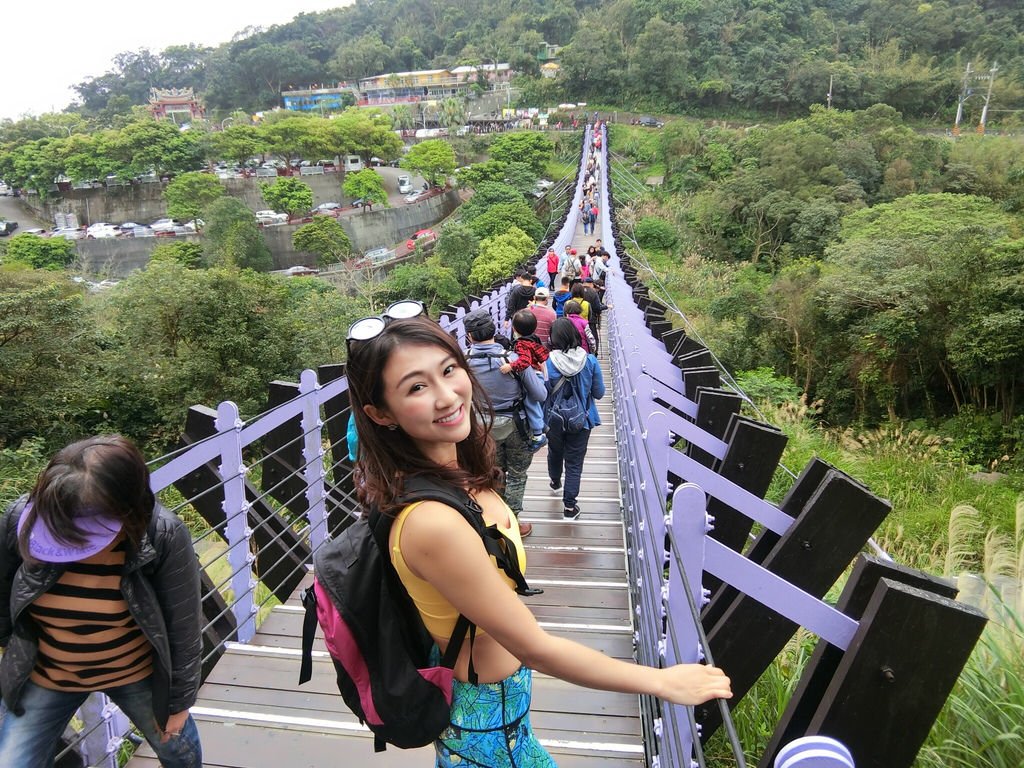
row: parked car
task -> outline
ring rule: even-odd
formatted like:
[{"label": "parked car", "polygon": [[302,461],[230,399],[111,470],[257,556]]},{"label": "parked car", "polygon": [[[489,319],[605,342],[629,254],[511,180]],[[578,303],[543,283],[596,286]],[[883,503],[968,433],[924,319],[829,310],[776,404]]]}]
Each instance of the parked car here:
[{"label": "parked car", "polygon": [[329,213],[344,208],[339,202],[325,202],[318,205],[314,208],[314,212],[319,213]]},{"label": "parked car", "polygon": [[650,116],[644,116],[639,119],[637,124],[644,127],[657,128],[663,127],[664,123]]},{"label": "parked car", "polygon": [[281,213],[270,210],[255,211],[255,217],[258,223],[264,225],[275,225],[287,223],[289,217],[287,213]]},{"label": "parked car", "polygon": [[118,237],[121,233],[120,229],[111,224],[102,223],[104,224],[94,224],[87,228],[86,233],[87,238],[92,239],[106,239]]},{"label": "parked car", "polygon": [[171,231],[176,227],[181,225],[173,219],[164,217],[154,221],[148,226],[156,233],[164,231]]},{"label": "parked car", "polygon": [[418,244],[423,244],[435,241],[437,237],[436,233],[431,229],[421,229],[414,234],[411,238],[407,240],[406,244],[407,250],[414,250]]},{"label": "parked car", "polygon": [[398,178],[398,183],[397,188],[399,193],[405,195],[411,193],[413,189],[410,176],[402,174]]},{"label": "parked car", "polygon": [[318,270],[314,268],[306,266],[294,266],[286,269],[286,275],[290,277],[303,276],[315,276],[319,274]]},{"label": "parked car", "polygon": [[10,236],[18,227],[18,222],[12,221],[0,221],[0,236]]},{"label": "parked car", "polygon": [[134,222],[129,221],[116,226],[116,227],[126,233],[129,233],[137,227],[144,226]]},{"label": "parked car", "polygon": [[365,252],[365,261],[370,264],[379,264],[387,261],[394,257],[395,253],[393,249],[382,246],[383,247],[378,247]]},{"label": "parked car", "polygon": [[154,237],[156,233],[154,231],[151,227],[139,225],[137,225],[128,232],[126,236],[138,238]]},{"label": "parked car", "polygon": [[415,203],[425,194],[425,190],[415,190],[405,196],[404,200],[405,204],[411,204]]},{"label": "parked car", "polygon": [[85,238],[86,234],[85,230],[81,229],[66,227],[56,228],[51,232],[51,237],[62,237],[71,240],[76,240]]},{"label": "parked car", "polygon": [[353,200],[350,205],[351,208],[361,208],[365,205],[368,204],[372,206],[372,202],[367,203],[369,202],[360,197],[359,199]]}]

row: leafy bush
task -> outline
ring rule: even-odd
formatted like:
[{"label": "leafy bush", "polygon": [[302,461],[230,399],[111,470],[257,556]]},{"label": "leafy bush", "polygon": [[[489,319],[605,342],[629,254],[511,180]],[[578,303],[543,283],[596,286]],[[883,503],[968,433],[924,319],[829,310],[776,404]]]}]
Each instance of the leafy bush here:
[{"label": "leafy bush", "polygon": [[754,402],[759,403],[768,402],[776,404],[795,400],[800,393],[799,389],[790,377],[777,375],[770,367],[761,367],[756,369],[738,372],[735,377],[738,385]]},{"label": "leafy bush", "polygon": [[634,232],[635,238],[642,247],[649,248],[669,249],[675,245],[678,239],[677,233],[674,227],[664,220],[652,217],[644,217],[636,225]]},{"label": "leafy bush", "polygon": [[965,405],[960,412],[942,424],[940,430],[942,434],[953,439],[953,450],[967,462],[978,465],[988,465],[1002,456],[1011,449],[1004,436],[1004,431],[998,414],[980,412],[970,405]]},{"label": "leafy bush", "polygon": [[500,278],[508,278],[533,250],[535,243],[527,234],[515,226],[510,226],[505,232],[483,240],[480,245],[480,254],[474,262],[469,276],[470,290],[488,289]]},{"label": "leafy bush", "polygon": [[23,264],[36,269],[60,270],[70,265],[74,259],[76,254],[74,243],[62,237],[42,238],[32,234],[24,233],[11,238],[7,245],[5,257],[5,261]]}]

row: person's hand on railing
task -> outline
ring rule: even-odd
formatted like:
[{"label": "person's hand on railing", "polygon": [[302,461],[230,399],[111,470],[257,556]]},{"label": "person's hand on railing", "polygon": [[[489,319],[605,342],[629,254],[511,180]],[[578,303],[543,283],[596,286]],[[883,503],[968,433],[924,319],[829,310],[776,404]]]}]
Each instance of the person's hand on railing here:
[{"label": "person's hand on railing", "polygon": [[699,664],[679,664],[659,671],[661,675],[661,690],[655,692],[658,698],[677,704],[688,705],[698,705],[715,698],[723,698],[727,699],[732,697],[730,680],[720,668]]}]

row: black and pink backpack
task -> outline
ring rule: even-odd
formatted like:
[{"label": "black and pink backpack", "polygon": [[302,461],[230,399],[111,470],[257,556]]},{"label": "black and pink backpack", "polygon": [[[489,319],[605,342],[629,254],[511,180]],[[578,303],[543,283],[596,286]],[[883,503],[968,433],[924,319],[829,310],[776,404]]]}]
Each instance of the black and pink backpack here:
[{"label": "black and pink backpack", "polygon": [[[472,650],[476,626],[460,615],[439,666],[430,664],[434,643],[390,560],[388,540],[393,518],[373,509],[314,554],[315,584],[304,592],[303,654],[299,681],[300,685],[312,677],[312,647],[317,623],[322,628],[325,642],[335,667],[338,687],[348,708],[373,732],[375,751],[383,751],[388,743],[403,749],[427,746],[449,725],[452,690],[452,669],[468,633]],[[400,505],[427,500],[440,501],[459,511],[480,535],[488,553],[496,558],[499,567],[517,584],[516,593],[527,596],[542,593],[527,586],[512,547],[496,527],[485,523],[479,506],[464,491],[446,486],[426,477],[407,478]],[[469,672],[471,682],[477,682],[471,654]]]}]

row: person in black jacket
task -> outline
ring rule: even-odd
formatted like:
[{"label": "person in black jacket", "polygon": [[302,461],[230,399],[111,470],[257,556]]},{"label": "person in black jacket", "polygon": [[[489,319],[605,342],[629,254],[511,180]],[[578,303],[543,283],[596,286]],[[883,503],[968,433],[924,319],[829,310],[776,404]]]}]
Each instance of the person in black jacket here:
[{"label": "person in black jacket", "polygon": [[510,327],[512,317],[519,311],[526,308],[534,298],[535,288],[530,278],[531,274],[525,270],[519,270],[515,276],[516,282],[509,291],[506,300],[505,325]]},{"label": "person in black jacket", "polygon": [[200,574],[189,531],[182,521],[156,504],[144,458],[135,445],[121,436],[98,436],[79,441],[56,452],[29,495],[13,503],[0,520],[0,647],[6,648],[0,662],[0,765],[33,768],[52,765],[55,747],[68,722],[91,692],[105,692],[138,727],[166,768],[184,768],[203,764],[198,730],[189,712],[199,688],[202,652]]}]

